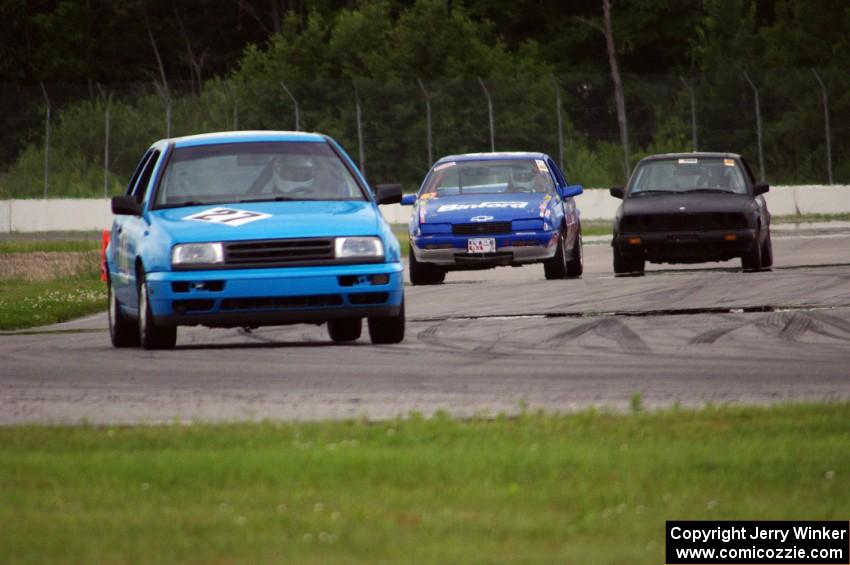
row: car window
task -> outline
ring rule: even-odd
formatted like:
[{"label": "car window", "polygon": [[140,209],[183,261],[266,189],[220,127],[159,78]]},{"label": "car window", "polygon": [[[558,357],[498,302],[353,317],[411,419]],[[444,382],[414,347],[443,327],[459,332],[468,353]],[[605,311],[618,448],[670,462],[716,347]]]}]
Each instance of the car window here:
[{"label": "car window", "polygon": [[566,187],[568,184],[564,176],[561,171],[550,158],[547,162],[549,167],[551,171],[554,175],[558,183],[562,186]]},{"label": "car window", "polygon": [[142,158],[138,163],[136,168],[127,186],[126,193],[128,195],[134,194],[135,189],[138,182],[138,179],[142,172],[153,150],[149,150],[145,152]]},{"label": "car window", "polygon": [[133,195],[137,202],[141,204],[144,200],[149,188],[151,178],[160,155],[160,151],[153,151],[150,155],[138,178],[136,185],[133,190]]},{"label": "car window", "polygon": [[324,142],[251,142],[247,143],[228,143],[176,148],[169,160],[156,199],[157,208],[195,204],[275,200],[365,200],[366,196],[338,155]]},{"label": "car window", "polygon": [[635,173],[629,189],[629,194],[634,195],[643,192],[687,192],[700,190],[713,191],[725,191],[740,194],[747,194],[747,187],[742,169],[734,158],[685,158],[655,159],[642,163]]},{"label": "car window", "polygon": [[544,161],[531,159],[501,160],[489,160],[450,162],[440,163],[433,168],[424,185],[421,193],[437,197],[464,194],[486,194],[520,192],[533,192],[554,194],[554,182]]}]

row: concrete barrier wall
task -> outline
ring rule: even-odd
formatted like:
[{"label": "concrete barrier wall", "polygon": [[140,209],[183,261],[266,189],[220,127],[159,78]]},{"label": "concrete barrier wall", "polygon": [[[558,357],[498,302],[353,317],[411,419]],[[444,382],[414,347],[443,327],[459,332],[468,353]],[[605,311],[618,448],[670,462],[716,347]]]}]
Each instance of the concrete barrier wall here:
[{"label": "concrete barrier wall", "polygon": [[[802,186],[775,186],[765,195],[769,209],[773,215],[816,214],[833,214],[850,213],[850,185],[804,185]],[[612,220],[622,200],[611,197],[607,190],[597,189],[588,189],[576,199],[582,218],[590,220]],[[398,205],[382,206],[383,215],[392,223],[408,223],[411,208]]]},{"label": "concrete barrier wall", "polygon": [[[112,216],[108,199],[42,199],[36,200],[14,200],[0,201],[0,233],[52,231],[82,231],[106,229],[111,225]],[[770,212],[775,215],[850,213],[850,185],[807,185],[803,186],[775,186],[766,196]],[[621,201],[610,196],[607,190],[589,189],[576,198],[583,219],[602,220],[612,219]],[[384,217],[392,223],[407,224],[412,208],[398,205],[381,206]]]}]

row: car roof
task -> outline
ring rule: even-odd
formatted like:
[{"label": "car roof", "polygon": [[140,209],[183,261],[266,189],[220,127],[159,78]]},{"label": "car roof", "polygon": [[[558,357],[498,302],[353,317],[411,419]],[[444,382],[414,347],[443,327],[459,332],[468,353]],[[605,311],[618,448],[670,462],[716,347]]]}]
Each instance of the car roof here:
[{"label": "car roof", "polygon": [[315,133],[284,131],[258,130],[256,131],[237,131],[215,132],[174,138],[166,141],[173,142],[176,147],[186,147],[227,143],[262,142],[323,142],[327,140],[323,135]]},{"label": "car roof", "polygon": [[680,153],[671,153],[651,155],[644,158],[640,161],[675,159],[712,158],[730,158],[741,159],[741,155],[735,153],[721,152],[684,152]]},{"label": "car roof", "polygon": [[470,153],[445,156],[438,160],[435,165],[441,163],[452,161],[497,160],[534,159],[541,159],[545,160],[549,158],[546,154],[539,152],[486,152],[482,153]]}]

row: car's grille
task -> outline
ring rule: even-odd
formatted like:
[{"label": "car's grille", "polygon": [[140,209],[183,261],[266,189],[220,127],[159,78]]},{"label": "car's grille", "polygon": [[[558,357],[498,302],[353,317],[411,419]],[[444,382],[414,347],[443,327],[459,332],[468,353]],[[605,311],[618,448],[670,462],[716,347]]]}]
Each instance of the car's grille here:
[{"label": "car's grille", "polygon": [[707,230],[720,229],[736,229],[749,227],[745,215],[737,213],[726,213],[718,212],[714,213],[637,215],[625,216],[621,221],[620,230],[624,232],[638,231],[649,232],[672,231]]},{"label": "car's grille", "polygon": [[329,238],[312,238],[308,239],[285,239],[254,241],[228,242],[224,244],[225,265],[266,267],[283,266],[293,263],[306,263],[333,260],[334,256],[333,239]]},{"label": "car's grille", "polygon": [[506,234],[511,233],[511,222],[486,222],[474,223],[454,224],[452,227],[452,233],[455,235],[468,235],[491,234]]},{"label": "car's grille", "polygon": [[224,311],[265,310],[291,310],[340,306],[344,303],[341,295],[309,295],[305,296],[269,297],[232,298],[222,300],[220,309]]}]

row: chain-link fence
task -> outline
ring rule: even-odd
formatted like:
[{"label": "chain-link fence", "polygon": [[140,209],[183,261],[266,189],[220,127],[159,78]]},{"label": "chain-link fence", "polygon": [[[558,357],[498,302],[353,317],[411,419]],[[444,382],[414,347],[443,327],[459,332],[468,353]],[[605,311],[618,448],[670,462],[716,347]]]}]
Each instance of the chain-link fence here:
[{"label": "chain-link fence", "polygon": [[696,76],[624,76],[630,162],[624,163],[610,79],[605,75],[578,74],[538,77],[467,77],[460,79],[378,82],[368,79],[299,81],[258,79],[254,82],[208,81],[199,94],[182,83],[164,85],[153,82],[124,85],[0,85],[2,131],[0,149],[0,198],[93,197],[119,194],[144,149],[155,139],[212,131],[256,129],[319,131],[338,139],[372,182],[403,182],[407,191],[414,191],[433,160],[448,154],[497,150],[545,151],[562,163],[570,181],[598,187],[623,184],[629,167],[646,154],[698,150],[739,152],[747,157],[757,174],[775,184],[815,184],[850,183],[850,73],[809,69],[751,72],[730,69],[726,72]]}]

